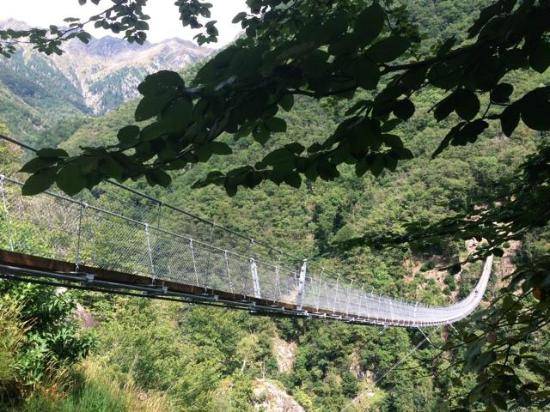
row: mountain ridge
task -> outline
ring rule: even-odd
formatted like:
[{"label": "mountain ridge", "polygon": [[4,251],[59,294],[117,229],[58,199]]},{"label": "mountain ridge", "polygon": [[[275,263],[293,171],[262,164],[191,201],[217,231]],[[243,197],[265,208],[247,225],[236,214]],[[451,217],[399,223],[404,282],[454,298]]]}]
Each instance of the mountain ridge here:
[{"label": "mountain ridge", "polygon": [[[147,42],[140,46],[112,36],[106,36],[99,38],[92,38],[88,44],[84,44],[74,38],[65,45],[63,55],[47,56],[36,51],[30,45],[22,45],[10,59],[0,59],[0,103],[3,107],[0,111],[0,121],[13,125],[11,129],[25,137],[34,137],[47,130],[60,120],[82,116],[100,116],[137,97],[137,86],[146,75],[161,69],[172,70],[180,70],[209,56],[213,51],[182,39],[176,38],[167,39],[158,43]],[[18,30],[24,30],[30,28],[26,23],[12,19],[0,20],[0,28],[12,28]]]}]

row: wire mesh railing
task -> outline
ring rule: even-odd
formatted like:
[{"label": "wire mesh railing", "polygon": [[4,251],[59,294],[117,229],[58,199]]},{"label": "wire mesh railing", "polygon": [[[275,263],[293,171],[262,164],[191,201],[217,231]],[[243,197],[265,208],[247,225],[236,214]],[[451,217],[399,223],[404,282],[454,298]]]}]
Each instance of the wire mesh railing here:
[{"label": "wire mesh railing", "polygon": [[[150,199],[132,198],[131,193],[118,199],[102,189],[77,198],[71,198],[52,191],[31,197],[22,197],[20,181],[0,175],[0,248],[30,255],[74,263],[76,272],[83,266],[149,277],[152,284],[168,281],[195,287],[203,295],[225,292],[240,302],[270,301],[273,307],[291,308],[299,314],[340,319],[348,321],[401,326],[426,326],[452,323],[464,318],[477,307],[485,290],[491,270],[492,258],[487,259],[481,278],[473,291],[462,301],[446,307],[429,307],[416,303],[408,303],[369,293],[342,279],[331,279],[308,273],[306,263],[300,266],[293,261],[287,266],[270,262],[268,254],[251,253],[251,242],[231,242],[232,236],[212,236],[208,239],[198,239],[191,234],[204,231],[183,218],[181,214],[163,213],[163,204]],[[211,224],[206,224],[211,231],[229,234]],[[224,240],[232,247],[224,247]]]}]

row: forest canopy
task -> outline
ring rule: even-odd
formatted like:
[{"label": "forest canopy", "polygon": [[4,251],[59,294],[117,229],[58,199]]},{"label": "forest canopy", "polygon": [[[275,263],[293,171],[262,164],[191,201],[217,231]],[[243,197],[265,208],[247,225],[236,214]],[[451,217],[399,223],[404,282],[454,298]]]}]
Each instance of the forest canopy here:
[{"label": "forest canopy", "polygon": [[[329,136],[306,147],[297,141],[271,151],[260,162],[244,165],[226,173],[212,172],[195,185],[221,184],[231,196],[241,186],[252,188],[266,180],[298,187],[304,178],[330,180],[340,175],[338,167],[344,163],[354,165],[358,177],[368,172],[377,176],[385,169],[394,170],[399,162],[413,157],[395,128],[415,115],[415,99],[419,92],[428,89],[442,90],[443,96],[430,111],[438,122],[449,119],[449,127],[432,156],[436,156],[448,146],[474,143],[492,123],[499,123],[505,136],[511,136],[520,121],[536,131],[549,130],[550,90],[547,86],[537,87],[519,95],[514,92],[513,76],[506,75],[525,68],[543,73],[550,63],[550,47],[548,37],[550,6],[546,1],[498,0],[484,9],[462,38],[452,37],[433,42],[423,40],[417,27],[409,20],[406,8],[397,2],[248,0],[249,11],[237,14],[234,21],[241,24],[246,34],[208,61],[188,85],[176,72],[161,71],[149,76],[139,87],[142,98],[135,112],[135,124],[120,129],[118,145],[100,148],[84,148],[79,156],[70,156],[62,150],[43,150],[22,171],[32,174],[24,188],[26,195],[41,192],[55,183],[70,195],[112,177],[120,181],[145,177],[150,184],[166,186],[172,181],[167,172],[208,160],[213,154],[228,155],[233,150],[220,138],[225,134],[266,144],[274,134],[286,132],[287,124],[277,113],[292,110],[295,99],[304,96],[318,100],[334,99],[342,102],[342,119]],[[90,19],[97,26],[117,32],[122,30],[129,41],[143,41],[148,26],[142,9],[146,0],[117,2],[110,8]],[[75,36],[86,42],[85,22],[71,22],[71,28],[0,33],[7,55],[22,38],[34,43],[37,49],[49,53],[59,53],[62,42]],[[199,29],[198,16],[209,17],[209,4],[196,1],[177,1],[183,24]],[[213,41],[216,31],[213,21],[203,26]]]},{"label": "forest canopy", "polygon": [[[473,258],[503,254],[504,244],[544,230],[549,218],[549,152],[546,132],[550,129],[550,86],[543,84],[521,86],[519,73],[545,74],[550,64],[550,2],[542,0],[500,0],[489,2],[460,34],[449,37],[424,34],[405,6],[397,1],[248,0],[248,9],[234,17],[234,23],[242,25],[244,35],[204,64],[192,79],[184,79],[179,73],[163,71],[148,76],[138,89],[142,96],[136,108],[133,122],[119,129],[116,144],[93,147],[85,144],[78,156],[61,149],[43,149],[21,169],[30,175],[24,187],[24,194],[38,194],[55,184],[70,196],[112,178],[120,182],[145,178],[150,185],[170,186],[173,172],[210,161],[213,155],[230,156],[236,147],[228,142],[260,143],[266,150],[259,161],[241,164],[228,171],[211,171],[194,183],[197,188],[212,184],[223,187],[230,196],[242,188],[254,188],[266,181],[298,188],[305,182],[337,180],[346,164],[352,167],[358,179],[369,173],[377,177],[411,159],[415,150],[403,131],[416,117],[428,115],[444,129],[432,156],[437,157],[450,147],[475,144],[489,133],[512,137],[524,126],[538,135],[538,152],[525,161],[506,193],[496,193],[481,214],[474,204],[467,211],[429,225],[419,222],[409,225],[407,233],[361,234],[340,243],[341,250],[368,245],[382,246],[420,242],[443,237],[485,240],[487,245]],[[530,336],[547,325],[549,294],[548,255],[534,253],[516,271],[510,283],[480,317],[480,322],[461,329],[462,342],[448,342],[448,347],[465,346],[465,362],[477,375],[477,382],[469,401],[500,407],[511,399],[521,406],[544,406],[549,394],[518,371],[524,363],[534,373],[547,379],[548,361],[529,352]],[[131,42],[144,43],[147,31],[146,0],[121,0],[85,22],[68,18],[69,28],[32,29],[25,31],[0,31],[0,51],[8,58],[22,42],[31,42],[40,52],[61,54],[63,43],[74,38],[87,43],[89,23],[122,35]],[[288,131],[285,116],[309,100],[331,105],[337,113],[334,127],[312,144],[301,136],[292,136],[279,146],[277,136]],[[208,21],[210,4],[197,0],[176,1],[183,25],[199,30],[198,43],[209,43],[217,38],[216,22]],[[432,92],[433,104],[427,111],[419,112],[421,94]]]}]

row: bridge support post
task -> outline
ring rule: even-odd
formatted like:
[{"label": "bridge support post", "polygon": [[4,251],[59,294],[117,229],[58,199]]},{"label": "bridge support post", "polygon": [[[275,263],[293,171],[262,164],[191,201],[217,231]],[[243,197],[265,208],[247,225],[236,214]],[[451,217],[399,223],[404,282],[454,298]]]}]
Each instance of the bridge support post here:
[{"label": "bridge support post", "polygon": [[224,258],[226,270],[226,273],[228,280],[231,293],[234,293],[234,288],[231,276],[228,259],[227,252],[227,250],[225,250],[224,253]]},{"label": "bridge support post", "polygon": [[257,298],[261,298],[261,292],[259,278],[258,279],[257,265],[254,259],[252,259],[254,258],[250,259],[250,266],[253,283],[253,288],[254,296]]},{"label": "bridge support post", "polygon": [[275,267],[275,271],[276,289],[276,300],[280,301],[281,297],[281,293],[280,276],[280,270],[278,265],[276,266]]},{"label": "bridge support post", "polygon": [[381,316],[380,312],[381,308],[381,295],[379,295],[378,298],[378,304],[377,319],[380,320],[381,320]]},{"label": "bridge support post", "polygon": [[302,310],[303,304],[303,299],[305,288],[307,269],[307,261],[305,258],[304,260],[300,271],[298,288],[297,303],[297,308],[298,310]]},{"label": "bridge support post", "polygon": [[199,278],[198,276],[196,262],[194,248],[193,243],[193,239],[189,239],[189,246],[191,254],[193,269],[196,285],[198,288],[200,285]]},{"label": "bridge support post", "polygon": [[359,303],[359,313],[360,317],[364,317],[363,304],[363,300],[365,292],[364,291],[364,287],[362,287],[360,293],[359,291],[360,296]]},{"label": "bridge support post", "polygon": [[[209,248],[208,252],[207,269],[205,277],[204,286],[204,294],[208,296],[208,287],[210,283],[210,278],[212,270],[212,256],[214,252],[214,250],[210,248]],[[214,232],[215,224],[216,223],[212,222],[210,230],[210,246],[213,246],[214,242]]]},{"label": "bridge support post", "polygon": [[84,211],[87,206],[85,203],[80,203],[79,214],[77,233],[77,244],[75,264],[75,271],[79,273],[81,258],[80,260],[81,253],[80,253],[82,238],[82,223],[83,219]]},{"label": "bridge support post", "polygon": [[152,251],[150,239],[149,228],[148,222],[144,224],[145,228],[145,231],[147,247],[150,266],[152,277],[152,278],[153,283],[156,279],[155,269],[154,264]]},{"label": "bridge support post", "polygon": [[316,311],[318,314],[320,307],[320,298],[322,286],[322,277],[319,277],[317,283],[317,296],[316,307]]},{"label": "bridge support post", "polygon": [[353,281],[352,279],[350,286],[349,285],[346,289],[346,316],[350,316],[349,315],[350,295],[352,290],[353,285]]},{"label": "bridge support post", "polygon": [[337,313],[336,312],[336,304],[338,296],[339,288],[339,280],[340,276],[338,276],[336,282],[336,286],[334,294],[333,305],[333,314]]}]

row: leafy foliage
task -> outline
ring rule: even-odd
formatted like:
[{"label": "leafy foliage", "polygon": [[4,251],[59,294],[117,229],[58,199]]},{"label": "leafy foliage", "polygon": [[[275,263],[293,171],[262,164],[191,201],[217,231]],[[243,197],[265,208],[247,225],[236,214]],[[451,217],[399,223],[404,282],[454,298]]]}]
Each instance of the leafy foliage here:
[{"label": "leafy foliage", "polygon": [[[147,0],[110,0],[111,6],[92,16],[86,22],[78,18],[68,17],[64,20],[68,27],[60,27],[56,25],[50,25],[48,29],[33,28],[28,30],[16,30],[10,29],[0,30],[0,56],[9,57],[15,53],[19,44],[28,43],[33,45],[35,49],[48,55],[53,54],[61,55],[63,51],[61,47],[66,42],[72,39],[77,39],[86,44],[90,41],[91,35],[86,30],[86,25],[93,24],[95,28],[100,28],[110,31],[115,34],[123,33],[125,38],[131,43],[143,44],[147,37],[146,32],[149,28],[147,21],[151,18],[144,13],[144,8],[147,4]],[[211,4],[198,0],[176,0],[175,5],[179,8],[180,18],[184,27],[188,26],[195,30],[204,26],[199,21],[200,17],[210,17]],[[205,32],[197,35],[198,44],[216,41],[218,33],[213,20],[204,25]],[[99,5],[103,0],[89,0],[92,4]],[[78,0],[79,5],[85,5],[88,0]],[[102,3],[108,3],[108,0]]]},{"label": "leafy foliage", "polygon": [[[339,165],[354,164],[358,177],[369,171],[377,177],[383,169],[394,170],[399,162],[413,156],[400,137],[391,132],[415,113],[415,95],[423,88],[438,89],[448,93],[434,105],[435,120],[442,121],[453,112],[459,116],[434,152],[434,157],[450,145],[465,145],[476,141],[492,122],[499,121],[505,134],[511,135],[521,119],[528,127],[540,131],[550,129],[546,115],[550,107],[550,88],[536,87],[512,101],[513,84],[502,81],[505,74],[530,67],[540,72],[547,69],[548,3],[499,0],[484,9],[468,31],[467,40],[457,46],[453,40],[446,41],[429,55],[414,55],[421,42],[418,32],[399,7],[351,2],[319,4],[307,1],[289,4],[277,0],[250,3],[252,14],[237,16],[247,35],[219,53],[201,68],[190,86],[177,73],[162,71],[150,76],[138,87],[143,97],[135,111],[135,121],[148,121],[132,139],[103,149],[85,149],[81,156],[55,159],[48,167],[51,171],[40,170],[41,178],[29,181],[39,191],[52,182],[66,163],[91,164],[74,185],[75,189],[89,188],[108,178],[123,180],[147,177],[150,184],[168,185],[165,172],[208,160],[212,154],[229,154],[228,150],[211,143],[227,132],[239,139],[248,136],[265,145],[272,135],[286,131],[285,121],[277,116],[279,109],[291,109],[294,96],[304,95],[319,100],[331,97],[352,102],[331,135],[306,147],[298,141],[289,148],[282,148],[260,161],[225,173],[212,173],[197,183],[197,187],[213,183],[225,187],[228,194],[234,194],[239,186],[254,187],[266,180],[300,187],[302,178],[332,180],[340,175]],[[118,164],[116,168],[100,168],[104,162]],[[486,107],[481,112],[481,101],[488,97]]]},{"label": "leafy foliage", "polygon": [[[311,262],[312,273],[318,273],[322,265],[329,271],[338,271],[376,291],[438,305],[448,304],[450,297],[445,296],[446,283],[427,279],[438,273],[448,282],[449,275],[439,266],[452,266],[467,259],[461,236],[450,239],[438,236],[422,238],[403,244],[400,238],[396,249],[380,249],[386,242],[384,235],[396,233],[403,237],[412,228],[406,223],[423,222],[420,231],[450,216],[463,217],[480,205],[490,205],[522,187],[522,175],[515,172],[528,154],[536,152],[540,138],[521,125],[514,140],[499,136],[484,139],[474,146],[449,148],[436,159],[430,161],[430,155],[437,146],[436,138],[446,125],[424,117],[400,126],[416,151],[416,157],[392,173],[382,173],[376,180],[368,176],[360,180],[356,178],[352,167],[344,168],[336,182],[313,182],[297,190],[266,183],[256,191],[240,191],[232,198],[225,197],[221,188],[209,187],[191,190],[190,185],[196,178],[213,170],[230,170],[233,165],[263,157],[261,144],[226,140],[234,151],[232,155],[218,156],[181,174],[173,173],[173,183],[168,190],[157,188],[155,195],[238,230],[247,230],[254,237],[306,256],[315,257]],[[277,321],[277,331],[284,339],[298,343],[297,359],[290,376],[266,373],[283,382],[293,396],[305,405],[309,402],[322,410],[341,410],[349,401],[354,386],[349,376],[350,360],[357,352],[362,366],[354,377],[358,396],[365,397],[365,391],[374,391],[382,410],[399,407],[405,410],[422,410],[422,404],[446,405],[450,402],[456,407],[475,385],[475,372],[439,371],[449,365],[435,358],[439,350],[429,345],[422,345],[421,350],[401,367],[387,375],[374,387],[368,386],[363,374],[377,373],[379,377],[399,359],[398,354],[405,353],[420,342],[419,332],[396,334],[369,328],[285,321]],[[288,134],[268,143],[264,150],[289,144],[294,136],[313,142],[335,123],[331,108],[297,98],[294,111],[282,115],[288,126]],[[241,353],[235,358],[235,339],[227,335],[251,327],[247,322],[248,315],[226,327],[215,327],[219,313],[198,310],[192,324],[201,332],[193,332],[191,342],[200,341],[206,352],[212,343],[226,342],[223,347],[228,348],[223,363],[239,368],[243,360]],[[63,146],[70,152],[90,139],[98,144],[109,145],[118,141],[115,133],[104,134],[110,125],[123,125],[131,119],[133,108],[129,105],[103,119],[85,126]],[[455,279],[459,293],[469,293],[479,274],[480,267],[468,262]],[[420,110],[426,113],[437,97],[427,93],[418,97]],[[353,238],[364,233],[375,235],[370,243],[365,235],[359,243],[334,248],[347,237]],[[522,90],[547,80],[527,76],[520,81]],[[464,353],[455,348],[446,352],[460,369]],[[430,339],[438,348],[444,344],[444,337],[430,332]],[[418,261],[429,261],[420,273],[409,279]],[[262,334],[259,342],[269,342],[269,335]],[[477,225],[480,233],[486,225]],[[142,191],[148,188],[141,182]],[[525,191],[531,192],[536,185]]]},{"label": "leafy foliage", "polygon": [[[80,130],[64,147],[67,151],[44,151],[25,169],[40,177],[40,186],[55,181],[72,193],[108,177],[123,179],[145,176],[149,183],[164,185],[173,180],[168,190],[150,189],[170,202],[177,202],[227,225],[248,230],[281,246],[316,258],[310,263],[335,271],[345,270],[350,278],[384,292],[439,305],[458,297],[446,289],[456,282],[458,294],[467,292],[479,269],[465,251],[463,240],[475,237],[488,241],[481,253],[508,254],[507,241],[524,242],[511,280],[497,280],[495,302],[479,315],[476,323],[459,326],[460,335],[451,330],[429,334],[431,344],[421,344],[416,354],[389,372],[400,356],[422,342],[421,333],[289,320],[274,321],[196,308],[168,313],[144,303],[98,299],[96,313],[104,315],[100,346],[114,371],[112,382],[135,379],[143,389],[168,391],[179,407],[194,405],[200,410],[236,404],[243,411],[251,404],[250,385],[261,373],[277,379],[305,406],[329,411],[352,407],[349,399],[373,392],[380,410],[504,409],[508,407],[544,408],[546,375],[548,242],[545,233],[548,159],[543,136],[528,130],[546,127],[540,112],[547,113],[547,70],[539,77],[528,65],[539,61],[530,41],[546,41],[546,33],[537,38],[537,19],[519,25],[531,13],[548,13],[543,2],[499,2],[484,10],[474,26],[470,24],[476,3],[459,18],[412,7],[410,16],[397,5],[345,2],[313,7],[313,2],[302,2],[293,10],[261,8],[269,2],[254,2],[252,13],[238,15],[248,34],[203,67],[194,82],[165,71],[151,77],[140,87],[144,99],[137,105],[142,122],[135,126],[132,105]],[[274,333],[299,344],[292,372],[277,372],[267,344]],[[407,22],[410,18],[417,22],[432,18],[458,39],[455,43],[435,35],[426,41]],[[235,196],[229,201],[215,185],[190,191],[190,184],[205,175]],[[357,32],[371,41],[356,49],[341,41]],[[65,180],[64,168],[83,163],[92,173],[75,172],[77,178]],[[377,44],[381,41],[403,50],[408,38],[408,50],[396,56]],[[536,153],[521,176],[515,170],[528,154]],[[512,37],[501,43],[508,30],[526,30],[527,37]],[[442,2],[444,11],[454,12],[466,2]],[[100,144],[101,148],[85,148],[81,157],[72,157],[74,147]],[[391,151],[416,156],[408,162],[395,161]],[[255,186],[266,179],[258,192],[237,191],[238,186]],[[340,87],[340,79],[356,92],[352,100]],[[474,30],[458,35],[447,25]],[[476,133],[482,130],[493,139],[477,139]],[[291,52],[276,60],[271,51]],[[451,281],[441,265],[458,275]],[[311,176],[302,163],[312,162]],[[461,147],[476,137],[476,146]],[[274,186],[283,182],[300,189]],[[389,242],[398,247],[379,250]],[[381,12],[386,17],[379,30]],[[367,20],[369,27],[356,22]]]}]

